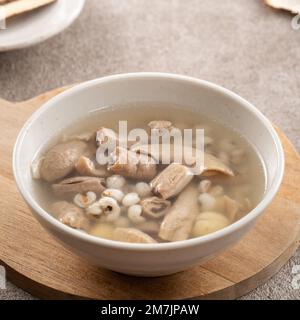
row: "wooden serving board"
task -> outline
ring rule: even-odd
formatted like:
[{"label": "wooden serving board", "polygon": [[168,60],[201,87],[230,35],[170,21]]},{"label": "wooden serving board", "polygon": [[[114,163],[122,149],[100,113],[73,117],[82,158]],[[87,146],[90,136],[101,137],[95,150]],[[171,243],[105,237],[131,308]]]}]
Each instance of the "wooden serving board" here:
[{"label": "wooden serving board", "polygon": [[285,149],[286,161],[286,172],[280,192],[253,229],[235,247],[205,264],[171,276],[156,278],[140,278],[130,277],[92,266],[66,250],[42,229],[38,222],[34,219],[18,192],[13,179],[11,164],[12,149],[19,130],[30,115],[43,103],[65,89],[61,88],[47,93],[25,102],[13,103],[0,99],[0,223],[0,263],[6,267],[8,278],[18,286],[39,297],[60,299],[69,298],[110,299],[183,299],[200,298],[231,299],[236,298],[254,289],[276,273],[287,261],[298,247],[300,235],[300,157],[286,137],[278,130]]}]

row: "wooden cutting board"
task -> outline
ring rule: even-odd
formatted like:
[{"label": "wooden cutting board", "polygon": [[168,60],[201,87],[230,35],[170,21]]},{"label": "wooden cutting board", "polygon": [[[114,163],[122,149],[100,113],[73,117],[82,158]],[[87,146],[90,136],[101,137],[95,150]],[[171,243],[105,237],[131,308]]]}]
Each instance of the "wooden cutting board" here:
[{"label": "wooden cutting board", "polygon": [[286,160],[286,172],[280,192],[253,229],[235,247],[205,264],[174,275],[160,278],[140,278],[130,277],[92,266],[66,250],[44,231],[32,215],[18,193],[13,178],[11,164],[12,149],[19,130],[31,114],[42,104],[50,98],[65,89],[61,88],[44,94],[28,101],[13,103],[0,99],[0,223],[0,264],[6,267],[8,279],[18,286],[39,297],[60,299],[69,298],[113,299],[179,299],[202,298],[233,299],[245,294],[265,282],[279,270],[292,255],[298,246],[300,237],[300,159],[295,149],[281,131],[278,130],[285,150]]}]

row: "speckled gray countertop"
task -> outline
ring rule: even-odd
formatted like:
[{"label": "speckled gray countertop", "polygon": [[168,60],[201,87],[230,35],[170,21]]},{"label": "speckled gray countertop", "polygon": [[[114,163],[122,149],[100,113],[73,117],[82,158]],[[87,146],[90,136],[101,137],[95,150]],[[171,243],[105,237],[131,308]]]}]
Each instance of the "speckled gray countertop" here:
[{"label": "speckled gray countertop", "polygon": [[[238,93],[250,101],[284,131],[299,151],[300,143],[300,30],[293,30],[291,26],[292,15],[273,10],[265,6],[262,0],[201,0],[87,0],[86,6],[81,16],[69,29],[56,37],[34,47],[14,52],[0,53],[0,96],[9,100],[23,100],[57,87],[111,74],[138,71],[158,71],[184,74],[208,80],[224,86]],[[300,249],[281,271],[264,285],[247,295],[242,299],[300,299],[300,290],[294,290],[290,284],[293,278],[292,267],[300,262]],[[32,297],[9,283],[6,290],[0,290],[0,299],[32,299]]]}]

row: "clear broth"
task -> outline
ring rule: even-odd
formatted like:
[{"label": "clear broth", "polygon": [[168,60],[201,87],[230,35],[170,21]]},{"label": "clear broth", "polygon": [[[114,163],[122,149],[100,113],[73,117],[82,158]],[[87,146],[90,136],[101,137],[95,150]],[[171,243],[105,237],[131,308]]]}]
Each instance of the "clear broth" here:
[{"label": "clear broth", "polygon": [[[155,120],[167,120],[172,122],[175,127],[182,129],[195,127],[204,129],[205,137],[211,137],[213,142],[206,146],[205,151],[228,162],[229,167],[234,171],[235,176],[231,178],[225,178],[221,175],[201,179],[209,179],[217,195],[219,190],[215,186],[223,190],[221,196],[226,195],[238,203],[244,209],[240,209],[231,223],[241,218],[255,207],[261,200],[265,191],[266,181],[264,164],[255,148],[244,137],[237,133],[234,129],[224,125],[217,120],[211,119],[202,114],[178,106],[174,107],[159,104],[147,105],[137,105],[102,108],[89,113],[86,117],[68,127],[63,129],[42,147],[37,156],[39,157],[52,147],[68,137],[87,132],[96,131],[102,127],[111,128],[117,132],[120,119],[128,122],[128,131],[135,128],[142,128],[146,129],[149,122]],[[34,180],[34,187],[35,193],[40,205],[50,213],[53,202],[63,200],[54,196],[50,184],[41,180]],[[92,218],[89,222],[89,226],[85,231],[96,236],[112,239],[111,233],[119,226],[115,223],[108,223]],[[127,219],[127,212],[123,208],[121,215],[129,221],[126,227],[140,230],[139,225]],[[238,161],[230,154],[234,154],[234,150],[243,150],[243,161]],[[159,237],[156,232],[145,232],[157,242],[165,242],[166,240]],[[126,190],[133,191],[136,181],[127,178]],[[226,215],[222,210],[213,208],[205,211],[199,202],[199,215],[204,211],[217,212]],[[194,177],[191,185],[198,190],[201,178]],[[150,220],[159,225],[163,222],[163,218]],[[188,238],[196,237],[198,233],[191,231]],[[171,199],[173,205],[178,196]],[[232,144],[232,149],[228,144],[229,140]],[[215,231],[215,227],[210,230]],[[218,199],[219,195],[214,197]],[[51,213],[56,216],[55,212]]]}]

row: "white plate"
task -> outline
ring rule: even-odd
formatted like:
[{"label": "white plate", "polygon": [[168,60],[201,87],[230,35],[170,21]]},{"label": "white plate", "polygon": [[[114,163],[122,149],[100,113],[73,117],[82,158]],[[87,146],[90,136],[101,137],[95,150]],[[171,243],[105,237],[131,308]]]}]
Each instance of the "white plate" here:
[{"label": "white plate", "polygon": [[78,17],[82,10],[85,2],[85,0],[57,0],[56,2],[33,11],[7,20],[6,29],[0,29],[0,52],[28,47],[41,42],[59,33],[66,28]]}]

